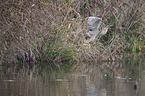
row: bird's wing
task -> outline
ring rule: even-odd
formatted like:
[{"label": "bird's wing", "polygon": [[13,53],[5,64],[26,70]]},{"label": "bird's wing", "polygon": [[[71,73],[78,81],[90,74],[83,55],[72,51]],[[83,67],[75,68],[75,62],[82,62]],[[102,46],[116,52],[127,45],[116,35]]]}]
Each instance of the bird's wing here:
[{"label": "bird's wing", "polygon": [[102,19],[97,17],[89,17],[87,21],[88,25],[89,23],[88,29],[91,31],[97,30],[100,26]]},{"label": "bird's wing", "polygon": [[98,17],[90,17],[87,19],[87,23],[90,25],[94,24],[95,22],[99,20],[102,21],[102,19]]},{"label": "bird's wing", "polygon": [[99,29],[101,24],[101,20],[100,19],[96,21],[93,25],[93,27],[94,27],[98,30]]},{"label": "bird's wing", "polygon": [[91,25],[88,26],[89,31],[93,31],[97,29]]},{"label": "bird's wing", "polygon": [[89,39],[89,43],[91,41],[94,41],[95,37],[98,36],[99,32],[100,34],[99,28],[101,24],[102,19],[97,17],[89,17],[87,21],[87,23],[90,25],[88,26],[89,32],[88,31],[87,35],[92,38]]}]

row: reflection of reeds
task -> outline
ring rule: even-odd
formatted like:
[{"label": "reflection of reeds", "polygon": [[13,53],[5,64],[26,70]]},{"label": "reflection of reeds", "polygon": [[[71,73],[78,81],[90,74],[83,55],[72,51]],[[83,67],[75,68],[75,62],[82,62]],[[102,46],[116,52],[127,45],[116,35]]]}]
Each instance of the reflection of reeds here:
[{"label": "reflection of reeds", "polygon": [[[26,0],[25,2],[21,2],[17,0],[14,0],[10,2],[1,2],[1,23],[0,21],[1,26],[1,30],[0,41],[1,45],[0,47],[1,55],[0,59],[4,61],[1,61],[9,64],[21,62],[33,63],[40,62],[44,62],[50,64],[54,64],[57,66],[65,62],[69,63],[73,63],[75,61],[96,61],[102,59],[115,58],[119,58],[118,54],[122,54],[125,51],[135,52],[139,52],[144,51],[144,33],[145,25],[143,21],[145,20],[144,0],[139,0],[139,2],[133,2],[132,0],[126,1],[118,1],[114,2],[110,1],[103,2],[105,1],[97,2],[96,0],[92,1],[88,0],[83,1],[75,0],[76,1],[70,0],[65,1],[63,0],[57,0],[53,1],[49,0],[48,2],[33,2]],[[86,39],[84,34],[88,32],[87,27],[86,18],[93,15],[94,16],[101,17],[107,25],[112,24],[114,25],[108,31],[107,35],[104,36],[95,41],[91,42],[88,44],[86,43]]]}]

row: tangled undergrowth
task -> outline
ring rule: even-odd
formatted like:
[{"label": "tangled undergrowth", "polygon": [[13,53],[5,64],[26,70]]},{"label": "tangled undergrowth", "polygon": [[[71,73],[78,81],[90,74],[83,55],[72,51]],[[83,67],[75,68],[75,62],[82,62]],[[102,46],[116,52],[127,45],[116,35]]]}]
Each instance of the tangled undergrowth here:
[{"label": "tangled undergrowth", "polygon": [[[1,56],[0,59],[2,64],[38,64],[48,64],[53,66],[59,66],[65,63],[69,64],[73,64],[79,62],[89,62],[103,60],[115,60],[115,58],[121,59],[123,54],[126,52],[133,53],[144,53],[145,51],[145,4],[145,0],[136,0],[136,2],[133,0],[122,0],[118,1],[110,0],[52,0],[45,1],[41,0],[32,0],[34,1],[24,0],[19,1],[17,0],[7,0],[5,1],[0,1],[0,9],[1,13],[0,20],[1,18],[0,25],[1,25],[0,32],[1,32],[0,37],[0,52]],[[102,18],[103,22],[107,25],[113,25],[108,31],[106,35],[97,38],[93,41],[88,44],[86,42],[87,38],[85,34],[88,32],[88,25],[86,21],[89,16],[94,16]]]}]

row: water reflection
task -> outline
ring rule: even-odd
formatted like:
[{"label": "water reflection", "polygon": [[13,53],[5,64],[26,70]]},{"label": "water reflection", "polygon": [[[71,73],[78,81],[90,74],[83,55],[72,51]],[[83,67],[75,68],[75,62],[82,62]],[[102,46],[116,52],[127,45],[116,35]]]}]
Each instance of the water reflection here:
[{"label": "water reflection", "polygon": [[[70,72],[64,70],[54,71],[49,71],[47,67],[43,70],[39,71],[34,71],[34,69],[30,70],[29,72],[25,69],[22,70],[17,72],[14,70],[7,69],[7,71],[2,68],[1,67],[0,78],[0,90],[1,96],[144,96],[145,92],[144,93],[145,85],[145,65],[144,61],[137,60],[137,61],[131,59],[129,60],[124,60],[121,62],[101,62],[101,64],[81,64],[81,66],[77,66],[74,70],[68,71]],[[138,87],[139,88],[135,89],[134,88],[135,83]]]}]

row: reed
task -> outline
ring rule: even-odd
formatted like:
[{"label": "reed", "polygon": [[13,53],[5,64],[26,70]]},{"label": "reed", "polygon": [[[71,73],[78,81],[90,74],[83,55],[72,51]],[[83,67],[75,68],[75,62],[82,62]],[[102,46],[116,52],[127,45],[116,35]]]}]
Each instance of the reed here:
[{"label": "reed", "polygon": [[[113,58],[119,58],[119,55],[125,52],[137,53],[141,52],[145,52],[145,30],[144,32],[145,26],[145,4],[144,0],[137,0],[135,3],[134,0],[124,0],[118,1],[104,0],[100,1],[92,0],[82,0],[84,1],[76,0],[57,0],[39,1],[35,0],[31,1],[27,0],[23,1],[14,0],[12,1],[6,0],[8,1],[1,1],[1,14],[0,18],[1,30],[0,41],[1,45],[0,48],[1,56],[0,58],[3,64],[30,64],[28,63],[37,64],[48,64],[58,66],[62,65],[64,63],[72,64],[75,63],[85,61],[89,62],[101,60],[109,60]],[[102,18],[103,22],[108,25],[111,24],[113,25],[108,31],[106,35],[99,37],[90,43],[86,43],[86,39],[87,39],[85,35],[88,31],[87,26],[88,26],[86,21],[89,16],[96,16]]]}]

